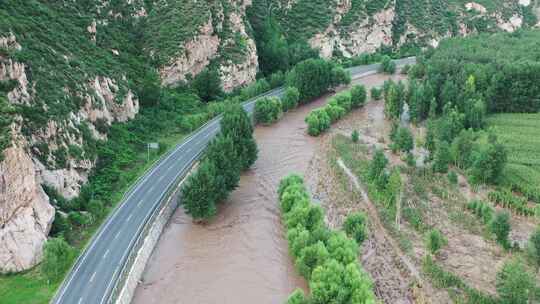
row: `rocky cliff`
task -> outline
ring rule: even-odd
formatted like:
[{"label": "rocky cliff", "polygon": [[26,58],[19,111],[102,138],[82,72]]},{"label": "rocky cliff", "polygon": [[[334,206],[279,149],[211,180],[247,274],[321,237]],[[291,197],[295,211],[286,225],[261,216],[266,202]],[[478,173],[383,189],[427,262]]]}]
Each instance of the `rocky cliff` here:
[{"label": "rocky cliff", "polygon": [[[286,35],[295,39],[306,39],[312,47],[319,49],[321,56],[328,58],[334,56],[350,57],[364,53],[374,52],[382,47],[401,48],[436,46],[441,39],[452,36],[463,36],[479,32],[491,32],[499,30],[512,31],[523,26],[534,26],[536,22],[531,2],[523,0],[482,1],[483,5],[479,3],[466,1],[414,0],[374,0],[362,1],[358,0],[312,1],[303,0],[289,1],[274,0],[275,12]],[[267,1],[256,1],[260,6]]]},{"label": "rocky cliff", "polygon": [[[60,1],[50,4],[32,0],[27,2],[9,1],[0,4],[0,145],[2,152],[0,162],[0,272],[16,272],[31,268],[40,261],[44,244],[50,231],[56,212],[69,212],[80,207],[60,206],[56,200],[50,199],[44,190],[45,186],[55,192],[62,201],[77,198],[83,185],[87,182],[98,162],[96,150],[108,137],[108,131],[112,124],[125,122],[134,118],[140,111],[139,85],[145,81],[148,74],[145,70],[158,71],[163,85],[174,86],[193,77],[207,67],[217,68],[221,76],[224,90],[228,91],[254,81],[258,68],[256,47],[244,17],[249,1],[158,1],[154,3],[138,0],[112,3],[108,1]],[[37,17],[28,12],[41,11]]]}]

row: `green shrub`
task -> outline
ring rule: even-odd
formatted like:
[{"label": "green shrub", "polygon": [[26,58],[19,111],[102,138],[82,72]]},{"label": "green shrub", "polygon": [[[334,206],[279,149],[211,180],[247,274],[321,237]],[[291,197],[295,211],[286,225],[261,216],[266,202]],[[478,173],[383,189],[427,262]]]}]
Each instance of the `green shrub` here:
[{"label": "green shrub", "polygon": [[338,105],[344,109],[345,109],[345,112],[349,112],[351,110],[352,106],[351,95],[349,91],[344,91],[342,92],[337,94],[331,99],[337,102],[337,106]]},{"label": "green shrub", "polygon": [[414,148],[414,140],[411,132],[408,128],[404,127],[399,127],[396,134],[395,139],[394,141],[397,147],[400,151],[408,153],[409,152]]},{"label": "green shrub", "polygon": [[367,99],[367,95],[365,87],[362,85],[354,85],[350,90],[352,108],[356,108],[360,107],[364,105]]},{"label": "green shrub", "polygon": [[[358,267],[358,244],[353,240],[348,238],[345,233],[332,231],[327,228],[323,219],[324,215],[321,207],[313,205],[309,200],[309,196],[300,176],[296,175],[290,175],[281,181],[278,190],[278,194],[280,198],[280,204],[284,219],[290,253],[294,259],[295,265],[299,272],[308,280],[312,295],[308,300],[301,291],[297,290],[290,296],[287,303],[300,303],[321,304],[334,303],[338,304],[359,303],[374,303],[375,299],[372,289],[372,284],[368,275]],[[357,220],[350,225],[355,232],[359,232],[358,228],[362,226]]]},{"label": "green shrub", "polygon": [[318,109],[312,110],[305,120],[308,126],[308,134],[312,136],[317,136],[321,134],[321,133],[329,128],[331,123],[331,119],[323,107]]},{"label": "green shrub", "polygon": [[447,175],[448,181],[453,185],[457,185],[458,183],[458,178],[457,174],[453,171],[449,171]]},{"label": "green shrub", "polygon": [[255,104],[255,120],[257,123],[270,124],[274,123],[281,117],[282,113],[282,106],[280,100],[274,97],[264,97],[258,99]]},{"label": "green shrub", "polygon": [[371,98],[375,100],[380,100],[382,97],[382,88],[372,87],[370,91]]},{"label": "green shrub", "polygon": [[353,143],[357,143],[359,140],[359,132],[356,130],[354,130],[351,135],[351,139]]},{"label": "green shrub", "polygon": [[76,253],[74,249],[62,238],[50,238],[46,243],[44,247],[44,254],[43,261],[41,264],[41,271],[45,277],[49,280],[53,282],[58,282],[69,268],[74,258]]},{"label": "green shrub", "polygon": [[528,301],[535,297],[535,279],[533,275],[529,273],[522,263],[517,260],[512,260],[505,263],[502,269],[497,273],[496,284],[497,291],[503,303],[512,304],[523,304],[532,303]]},{"label": "green shrub", "polygon": [[436,146],[437,146],[436,152],[434,157],[433,170],[436,172],[440,173],[444,173],[448,172],[448,167],[451,160],[450,146],[449,145],[446,141],[441,141],[443,142],[438,142]]},{"label": "green shrub", "polygon": [[357,212],[348,215],[344,223],[343,228],[347,235],[348,236],[356,240],[357,242],[360,246],[367,237],[367,222],[368,220],[366,214],[362,212]]},{"label": "green shrub", "polygon": [[257,145],[253,137],[253,128],[251,120],[243,108],[238,104],[233,104],[226,109],[221,120],[221,130],[223,135],[232,138],[242,170],[246,170],[256,161],[258,152]]},{"label": "green shrub", "polygon": [[528,247],[529,245],[530,250],[530,254],[533,260],[536,265],[537,269],[540,268],[540,226],[536,228],[536,229],[530,237]]},{"label": "green shrub", "polygon": [[182,202],[187,214],[191,215],[194,220],[199,221],[204,221],[214,216],[217,211],[216,205],[217,197],[217,193],[215,192],[218,188],[216,181],[217,172],[214,163],[207,159],[201,163],[196,172],[190,175],[182,188],[181,195]]},{"label": "green shrub", "polygon": [[394,61],[388,56],[384,56],[382,59],[380,68],[380,72],[382,72],[388,74],[394,74],[396,70],[396,65]]},{"label": "green shrub", "polygon": [[448,242],[446,238],[440,231],[436,229],[432,229],[427,233],[426,238],[426,246],[431,253],[433,254],[437,254],[439,250],[443,247],[447,245]]},{"label": "green shrub", "polygon": [[473,200],[467,204],[467,209],[468,209],[474,213],[477,217],[481,219],[484,224],[489,224],[491,221],[495,212],[495,210],[488,204],[482,201],[477,200]]},{"label": "green shrub", "polygon": [[287,87],[287,88],[282,99],[283,109],[284,112],[287,112],[288,110],[296,108],[298,105],[300,94],[298,90],[294,87]]},{"label": "green shrub", "polygon": [[286,304],[309,304],[309,302],[306,298],[302,290],[297,288],[288,298]]},{"label": "green shrub", "polygon": [[510,244],[509,245],[508,237],[511,229],[510,218],[509,213],[500,211],[496,213],[493,219],[490,224],[490,228],[491,232],[495,234],[497,241],[506,248],[508,248]]}]

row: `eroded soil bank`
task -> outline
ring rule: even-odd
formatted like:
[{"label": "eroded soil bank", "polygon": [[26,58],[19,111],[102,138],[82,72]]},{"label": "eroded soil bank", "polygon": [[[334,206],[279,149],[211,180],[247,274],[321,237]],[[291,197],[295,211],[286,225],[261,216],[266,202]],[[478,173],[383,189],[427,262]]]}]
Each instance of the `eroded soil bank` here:
[{"label": "eroded soil bank", "polygon": [[[330,182],[325,174],[319,174],[320,170],[314,165],[319,157],[320,140],[307,135],[304,119],[310,110],[325,103],[327,98],[322,98],[286,114],[280,122],[268,127],[259,126],[254,130],[259,149],[259,158],[251,170],[242,176],[240,186],[223,206],[215,220],[204,226],[194,224],[180,207],[169,222],[149,262],[134,297],[133,303],[190,303],[211,304],[220,303],[243,304],[267,304],[283,303],[296,287],[307,289],[306,283],[297,273],[287,250],[287,244],[282,227],[276,194],[277,186],[281,178],[294,171],[306,175],[308,184],[316,199],[325,200],[324,194],[317,185]],[[368,85],[381,85],[387,76],[374,75],[355,81]]]}]

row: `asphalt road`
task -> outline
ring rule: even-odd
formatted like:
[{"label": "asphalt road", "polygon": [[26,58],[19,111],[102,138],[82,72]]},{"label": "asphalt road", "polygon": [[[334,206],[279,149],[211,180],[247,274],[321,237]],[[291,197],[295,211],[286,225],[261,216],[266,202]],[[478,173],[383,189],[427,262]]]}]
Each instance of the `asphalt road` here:
[{"label": "asphalt road", "polygon": [[[96,304],[107,303],[125,262],[144,226],[168,191],[175,187],[177,182],[188,173],[192,165],[200,156],[208,144],[220,130],[220,117],[216,117],[195,132],[166,156],[162,158],[141,178],[137,182],[125,196],[123,200],[98,231],[72,269],[59,289],[52,303],[63,304]],[[349,68],[351,75],[356,78],[376,73],[379,64]],[[259,97],[274,96],[280,97],[284,93],[284,88],[277,88],[246,102],[243,106],[246,111],[251,114],[254,108],[255,102]],[[414,57],[396,61],[398,65],[415,62]]]}]

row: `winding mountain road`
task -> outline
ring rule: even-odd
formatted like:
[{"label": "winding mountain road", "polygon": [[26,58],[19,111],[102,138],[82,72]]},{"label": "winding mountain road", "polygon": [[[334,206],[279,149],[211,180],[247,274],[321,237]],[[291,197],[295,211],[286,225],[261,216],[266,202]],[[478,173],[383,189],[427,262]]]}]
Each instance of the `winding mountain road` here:
[{"label": "winding mountain road", "polygon": [[[138,238],[141,234],[145,225],[158,208],[161,202],[167,195],[188,172],[204,151],[207,145],[220,131],[220,117],[216,117],[200,128],[161,159],[142,177],[135,184],[100,228],[65,279],[51,303],[60,304],[101,304],[110,302],[113,289],[118,282],[123,267]],[[353,78],[358,78],[376,73],[380,65],[378,64],[348,68]],[[244,103],[243,107],[249,114],[253,113],[255,101],[261,97],[274,96],[281,97],[285,88],[277,88]],[[411,64],[415,63],[415,57],[396,60],[396,65]]]}]

